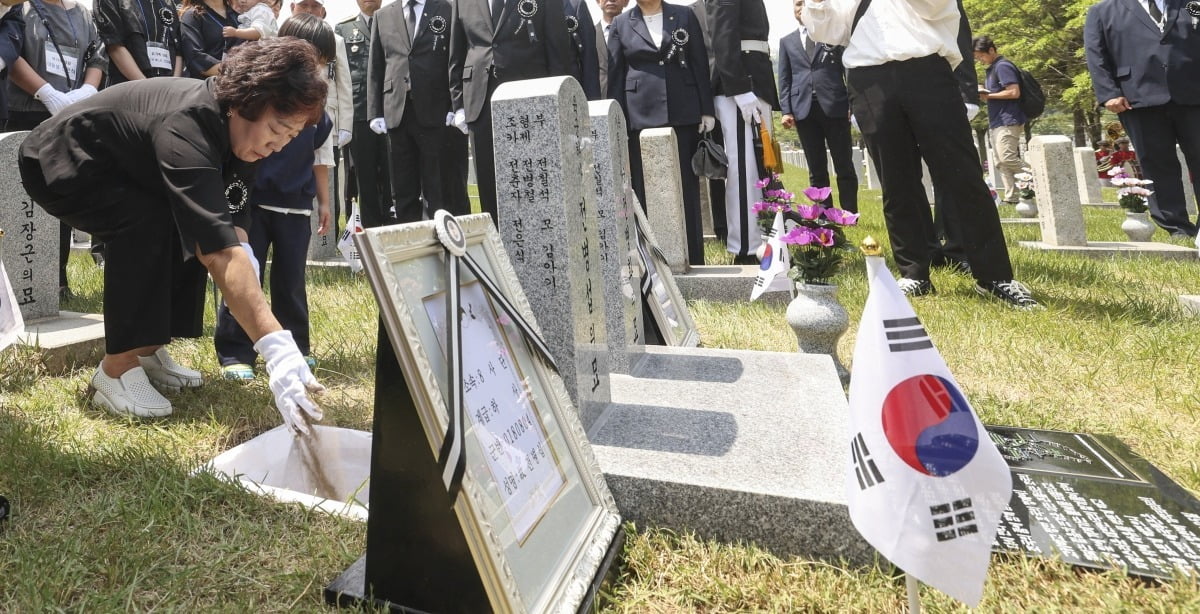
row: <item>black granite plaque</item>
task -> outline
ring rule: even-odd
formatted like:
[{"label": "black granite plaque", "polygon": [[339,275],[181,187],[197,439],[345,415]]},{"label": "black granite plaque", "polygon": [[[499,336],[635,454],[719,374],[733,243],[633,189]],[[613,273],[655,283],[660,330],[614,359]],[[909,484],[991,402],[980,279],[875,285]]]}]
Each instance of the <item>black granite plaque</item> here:
[{"label": "black granite plaque", "polygon": [[1200,501],[1113,436],[992,426],[988,426],[989,435],[1013,472],[1013,497],[1001,520],[993,548],[996,552],[1019,552],[1031,556],[1056,557],[1072,565],[1103,570],[1122,569],[1134,576],[1155,579],[1171,579],[1175,570],[1200,573]]}]

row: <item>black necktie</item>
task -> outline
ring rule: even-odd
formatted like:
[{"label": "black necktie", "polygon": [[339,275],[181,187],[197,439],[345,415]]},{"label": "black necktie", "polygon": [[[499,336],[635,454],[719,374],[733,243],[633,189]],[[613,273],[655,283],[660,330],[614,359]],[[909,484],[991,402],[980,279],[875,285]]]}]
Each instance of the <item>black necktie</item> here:
[{"label": "black necktie", "polygon": [[411,38],[416,38],[416,33],[417,21],[415,9],[417,4],[417,0],[408,0],[407,6],[408,10],[407,24],[409,32]]},{"label": "black necktie", "polygon": [[811,36],[809,36],[806,34],[804,38],[805,39],[804,46],[805,51],[810,61],[814,59],[815,43]]},{"label": "black necktie", "polygon": [[493,25],[499,24],[498,23],[505,4],[505,0],[492,0],[492,5],[491,14]]},{"label": "black necktie", "polygon": [[1156,0],[1147,0],[1148,6],[1148,11],[1153,20],[1157,23],[1161,23],[1163,18],[1162,12],[1157,5]]}]

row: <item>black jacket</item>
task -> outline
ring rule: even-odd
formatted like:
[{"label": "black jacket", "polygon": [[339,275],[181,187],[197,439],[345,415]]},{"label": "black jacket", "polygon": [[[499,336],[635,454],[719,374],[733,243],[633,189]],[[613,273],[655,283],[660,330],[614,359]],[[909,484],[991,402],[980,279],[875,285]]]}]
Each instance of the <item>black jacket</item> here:
[{"label": "black jacket", "polygon": [[[631,130],[670,126],[695,125],[703,115],[714,115],[713,93],[709,76],[705,41],[698,21],[689,8],[663,2],[663,33],[661,45],[655,47],[639,6],[623,13],[614,19],[608,43],[608,96],[619,103],[624,111]],[[676,43],[686,38],[685,44]]]},{"label": "black jacket", "polygon": [[366,93],[367,117],[384,117],[389,129],[398,127],[405,112],[413,112],[419,125],[426,127],[445,126],[446,114],[452,111],[449,90],[449,25],[452,18],[452,8],[448,0],[427,0],[416,30],[417,36],[410,41],[403,2],[394,2],[378,10],[373,17]]},{"label": "black jacket", "polygon": [[1087,63],[1097,101],[1101,104],[1123,95],[1134,108],[1163,105],[1169,102],[1192,105],[1200,104],[1200,32],[1192,27],[1192,18],[1185,9],[1186,0],[1165,0],[1165,28],[1161,33],[1137,0],[1104,0],[1088,9],[1084,32],[1084,43]]},{"label": "black jacket", "polygon": [[[9,73],[9,69],[21,54],[25,28],[25,24],[21,5],[14,5],[0,19],[0,58],[4,59],[5,69],[0,75],[7,77]],[[0,120],[7,120],[8,116],[7,88],[0,82]]]},{"label": "black jacket", "polygon": [[563,0],[565,17],[571,52],[572,74],[580,83],[588,100],[598,100],[603,97],[600,85],[600,69],[595,38],[596,30],[591,25],[591,17],[588,9],[581,0]]},{"label": "black jacket", "polygon": [[[367,117],[367,76],[371,43],[371,31],[361,13],[336,24],[335,31],[343,40],[350,72],[354,114],[354,121],[359,122],[368,120],[379,115]],[[401,19],[401,27],[406,27]]]},{"label": "black jacket", "polygon": [[767,41],[769,34],[769,22],[763,0],[700,0],[704,3],[707,44],[713,48],[714,58],[712,81],[715,94],[729,97],[752,91],[776,110],[780,109],[772,63],[768,54],[757,52],[743,52],[741,46],[742,40]]},{"label": "black jacket", "polygon": [[792,114],[797,121],[808,117],[815,94],[817,102],[825,115],[831,118],[848,118],[849,112],[848,94],[845,81],[845,71],[841,59],[845,47],[815,43],[814,57],[810,58],[803,47],[799,30],[781,38],[779,49],[779,87],[781,110],[783,114]]}]

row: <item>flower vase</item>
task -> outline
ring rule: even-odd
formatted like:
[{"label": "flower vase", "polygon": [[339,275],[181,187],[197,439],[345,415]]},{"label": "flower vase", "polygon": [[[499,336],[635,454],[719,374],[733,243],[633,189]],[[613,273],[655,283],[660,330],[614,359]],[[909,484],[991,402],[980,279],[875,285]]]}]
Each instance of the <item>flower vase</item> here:
[{"label": "flower vase", "polygon": [[1121,224],[1121,228],[1129,238],[1130,241],[1142,242],[1149,241],[1156,228],[1154,224],[1150,219],[1148,212],[1133,212],[1127,211],[1124,220]]},{"label": "flower vase", "polygon": [[1021,197],[1015,207],[1016,213],[1022,218],[1033,218],[1038,216],[1038,210],[1036,202],[1033,198],[1027,198]]},{"label": "flower vase", "polygon": [[796,296],[789,304],[786,311],[786,319],[796,335],[799,351],[803,353],[820,354],[827,354],[831,356],[839,377],[843,384],[848,383],[849,373],[841,363],[837,354],[837,342],[849,327],[849,318],[846,309],[841,305],[836,296],[838,287],[833,285],[799,282],[796,286]]}]

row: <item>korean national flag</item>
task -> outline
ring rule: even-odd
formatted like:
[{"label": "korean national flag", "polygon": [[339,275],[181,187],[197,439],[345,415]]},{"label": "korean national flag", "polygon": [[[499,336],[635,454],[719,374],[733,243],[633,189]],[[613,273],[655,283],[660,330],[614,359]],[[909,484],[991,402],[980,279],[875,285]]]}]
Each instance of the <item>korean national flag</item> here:
[{"label": "korean national flag", "polygon": [[752,288],[751,301],[755,300],[765,292],[771,290],[789,290],[787,272],[790,266],[789,252],[781,240],[784,233],[784,222],[782,212],[776,212],[772,230],[765,243],[763,256],[760,263],[760,270]]},{"label": "korean national flag", "polygon": [[24,329],[23,319],[7,274],[2,261],[0,261],[0,351],[12,344]]},{"label": "korean national flag", "polygon": [[338,249],[350,266],[352,272],[357,273],[363,269],[361,259],[354,244],[353,234],[363,232],[360,216],[357,207],[353,207],[345,228],[337,244]]},{"label": "korean national flag", "polygon": [[889,560],[912,576],[973,607],[981,600],[995,530],[1011,496],[1011,473],[881,258],[867,257],[869,291],[856,342],[849,395],[851,436],[846,487],[852,521],[864,538]]}]

